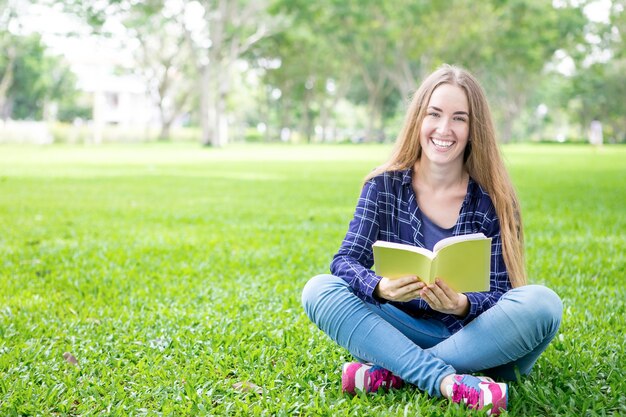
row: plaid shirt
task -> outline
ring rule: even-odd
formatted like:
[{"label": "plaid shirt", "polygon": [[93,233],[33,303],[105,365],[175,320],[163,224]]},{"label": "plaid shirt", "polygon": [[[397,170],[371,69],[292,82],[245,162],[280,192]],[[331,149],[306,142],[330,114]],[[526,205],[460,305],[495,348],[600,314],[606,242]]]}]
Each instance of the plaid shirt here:
[{"label": "plaid shirt", "polygon": [[[381,278],[370,269],[373,265],[372,244],[377,240],[381,240],[414,245],[424,247],[423,226],[421,215],[412,186],[412,170],[386,172],[368,181],[364,186],[357,204],[353,220],[349,223],[349,228],[340,248],[330,265],[331,272],[349,283],[355,294],[367,302],[378,304],[386,301],[374,296],[373,292]],[[511,288],[503,257],[499,223],[490,196],[470,177],[467,193],[463,201],[459,217],[453,229],[453,235],[458,235],[481,232],[492,238],[490,292],[466,292],[470,305],[469,313],[464,318],[432,310],[425,301],[418,299],[407,302],[391,302],[396,306],[415,317],[433,317],[441,320],[453,334],[495,304],[502,295]]]}]

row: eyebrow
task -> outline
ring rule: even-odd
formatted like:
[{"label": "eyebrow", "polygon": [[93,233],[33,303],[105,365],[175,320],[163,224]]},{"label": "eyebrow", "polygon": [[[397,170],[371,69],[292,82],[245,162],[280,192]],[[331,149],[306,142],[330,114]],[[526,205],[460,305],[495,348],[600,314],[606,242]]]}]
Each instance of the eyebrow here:
[{"label": "eyebrow", "polygon": [[[464,111],[457,111],[453,113],[453,115],[462,114],[469,116],[469,113]],[[435,106],[430,106],[427,108],[431,108],[437,111],[442,112],[443,112],[443,110]]]}]

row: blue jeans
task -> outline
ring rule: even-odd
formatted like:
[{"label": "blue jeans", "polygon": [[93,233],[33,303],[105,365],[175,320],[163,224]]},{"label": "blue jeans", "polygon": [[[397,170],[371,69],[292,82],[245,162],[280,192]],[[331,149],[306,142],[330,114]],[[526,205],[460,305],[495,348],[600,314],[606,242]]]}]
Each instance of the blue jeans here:
[{"label": "blue jeans", "polygon": [[557,333],[562,315],[562,302],[553,291],[543,286],[529,285],[513,289],[504,294],[496,304],[453,335],[438,319],[416,318],[389,304],[373,305],[358,298],[345,281],[332,275],[317,275],[304,286],[302,301],[306,314],[324,332],[362,362],[370,362],[389,370],[432,396],[441,396],[440,387],[441,381],[445,376],[455,373],[469,373],[480,372],[496,378],[514,380],[516,367],[522,375],[529,373],[537,359]]}]

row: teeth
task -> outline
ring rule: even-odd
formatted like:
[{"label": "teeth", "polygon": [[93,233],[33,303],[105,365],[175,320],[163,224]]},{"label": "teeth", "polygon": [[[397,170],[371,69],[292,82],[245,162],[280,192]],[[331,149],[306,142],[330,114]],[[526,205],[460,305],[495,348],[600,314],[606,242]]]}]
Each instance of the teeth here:
[{"label": "teeth", "polygon": [[445,141],[436,139],[432,139],[432,141],[436,146],[445,148],[449,147],[454,143],[450,141]]}]

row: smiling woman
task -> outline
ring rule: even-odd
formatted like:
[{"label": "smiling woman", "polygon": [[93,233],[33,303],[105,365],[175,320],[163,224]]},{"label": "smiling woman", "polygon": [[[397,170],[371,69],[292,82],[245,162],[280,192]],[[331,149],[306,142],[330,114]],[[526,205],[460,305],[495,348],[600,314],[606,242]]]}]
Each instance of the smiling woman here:
[{"label": "smiling woman", "polygon": [[[368,175],[347,233],[331,264],[331,273],[312,278],[303,289],[302,301],[308,317],[340,345],[349,350],[358,361],[343,365],[342,389],[349,393],[401,387],[405,381],[433,396],[443,396],[455,402],[496,414],[507,407],[508,387],[491,379],[515,380],[518,374],[526,375],[558,331],[562,312],[562,300],[551,290],[542,286],[526,284],[522,252],[522,227],[518,200],[500,155],[485,95],[478,81],[464,69],[446,65],[437,70],[424,81],[413,98],[394,151],[389,161]],[[392,279],[377,275],[373,270],[373,244],[378,240],[414,245],[432,250],[437,241],[451,236],[480,233],[492,239],[490,289],[485,292],[457,293],[447,285],[445,276],[437,277],[436,282],[428,285],[416,275]],[[473,376],[476,371],[491,377]]]},{"label": "smiling woman", "polygon": [[469,136],[469,107],[466,94],[460,87],[450,84],[442,84],[431,94],[427,109],[427,114],[422,123],[420,131],[420,143],[423,153],[421,163],[444,164],[460,159],[461,164],[456,164],[462,168],[463,155]]}]

